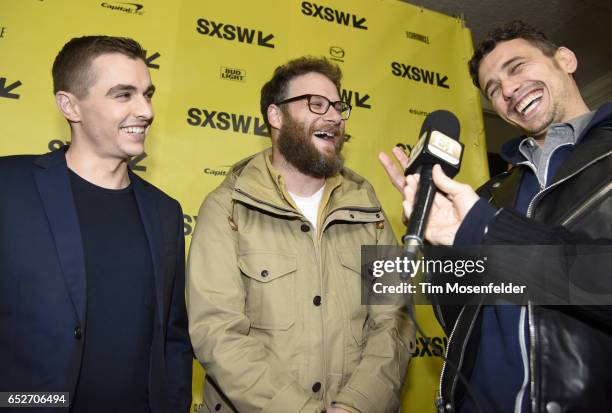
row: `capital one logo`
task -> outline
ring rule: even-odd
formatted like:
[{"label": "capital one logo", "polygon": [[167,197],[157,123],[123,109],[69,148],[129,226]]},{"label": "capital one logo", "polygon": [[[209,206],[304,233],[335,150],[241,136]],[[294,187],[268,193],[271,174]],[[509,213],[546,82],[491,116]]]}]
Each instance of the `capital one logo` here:
[{"label": "capital one logo", "polygon": [[144,13],[143,9],[145,5],[135,3],[123,2],[102,2],[101,5],[102,7],[121,12],[128,14],[139,15],[143,15]]}]

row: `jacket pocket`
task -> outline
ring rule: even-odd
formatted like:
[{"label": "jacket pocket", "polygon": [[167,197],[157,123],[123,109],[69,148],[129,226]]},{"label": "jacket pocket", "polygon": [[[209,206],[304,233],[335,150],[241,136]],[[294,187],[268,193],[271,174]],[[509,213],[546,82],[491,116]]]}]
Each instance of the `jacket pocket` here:
[{"label": "jacket pocket", "polygon": [[275,330],[287,330],[294,324],[295,316],[295,278],[297,267],[297,260],[295,255],[276,252],[267,252],[257,251],[241,253],[238,258],[238,265],[243,275],[247,292],[246,303],[246,314],[250,319],[252,328]]},{"label": "jacket pocket", "polygon": [[344,268],[343,274],[346,288],[343,301],[345,304],[347,315],[350,320],[350,331],[352,336],[357,344],[362,345],[366,337],[365,331],[367,327],[366,324],[368,317],[367,305],[362,305],[362,284],[360,247],[354,248],[338,250],[339,261]]},{"label": "jacket pocket", "polygon": [[204,399],[200,409],[199,408],[198,413],[234,413],[237,411],[233,409],[227,401],[225,396],[220,394],[218,390],[208,381],[209,379],[207,377],[204,387]]}]

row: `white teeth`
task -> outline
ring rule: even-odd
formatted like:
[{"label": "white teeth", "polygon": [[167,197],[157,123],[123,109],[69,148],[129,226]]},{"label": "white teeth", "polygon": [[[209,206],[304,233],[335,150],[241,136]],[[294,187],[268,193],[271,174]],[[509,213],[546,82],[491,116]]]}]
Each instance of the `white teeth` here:
[{"label": "white teeth", "polygon": [[[516,111],[521,112],[526,108],[535,100],[542,97],[544,92],[540,91],[535,91],[531,93],[530,93],[525,97],[518,103],[517,103],[515,107]],[[536,105],[532,105],[524,114],[528,113],[535,108]]]},{"label": "white teeth", "polygon": [[317,131],[314,133],[317,137],[324,138],[333,138],[334,136],[334,134],[329,132],[323,131]]},{"label": "white teeth", "polygon": [[140,134],[145,132],[145,127],[141,127],[132,126],[128,127],[122,127],[121,129],[126,132],[129,133],[138,133]]}]

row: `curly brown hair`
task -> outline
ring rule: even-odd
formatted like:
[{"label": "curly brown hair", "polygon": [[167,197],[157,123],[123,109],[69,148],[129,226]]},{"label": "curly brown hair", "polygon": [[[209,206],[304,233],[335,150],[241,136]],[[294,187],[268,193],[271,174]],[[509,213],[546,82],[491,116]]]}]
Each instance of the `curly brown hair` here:
[{"label": "curly brown hair", "polygon": [[478,78],[478,71],[482,59],[494,49],[498,43],[516,39],[523,39],[539,49],[547,56],[552,57],[559,47],[547,38],[544,33],[522,21],[516,20],[507,23],[503,26],[495,29],[481,42],[475,50],[473,56],[468,64],[470,75],[475,86],[480,89],[480,84]]},{"label": "curly brown hair", "polygon": [[335,64],[324,58],[305,56],[290,61],[276,68],[271,79],[265,83],[261,90],[260,103],[260,109],[266,125],[270,128],[267,113],[268,106],[281,101],[286,98],[287,88],[290,81],[296,77],[312,72],[320,73],[328,78],[336,87],[340,94],[342,74],[341,69]]}]

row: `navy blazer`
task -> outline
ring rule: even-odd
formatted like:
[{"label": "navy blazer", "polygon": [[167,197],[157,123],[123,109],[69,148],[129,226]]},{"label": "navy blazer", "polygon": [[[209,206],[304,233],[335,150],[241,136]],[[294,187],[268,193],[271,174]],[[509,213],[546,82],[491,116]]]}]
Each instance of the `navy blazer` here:
[{"label": "navy blazer", "polygon": [[[79,375],[86,332],[86,272],[81,234],[63,149],[40,156],[25,155],[0,158],[0,391],[24,392],[29,391],[69,392],[72,400]],[[130,172],[134,193],[150,248],[154,273],[157,310],[154,325],[149,380],[149,397],[152,412],[188,412],[191,403],[192,351],[189,338],[184,293],[184,244],[182,211],[178,202]],[[65,413],[67,409],[56,409]],[[19,412],[28,411],[22,407]]]}]

